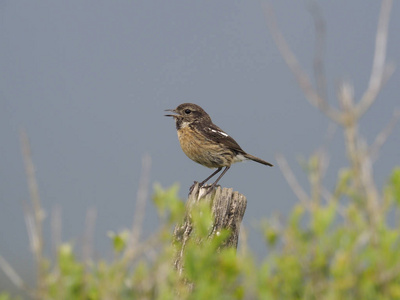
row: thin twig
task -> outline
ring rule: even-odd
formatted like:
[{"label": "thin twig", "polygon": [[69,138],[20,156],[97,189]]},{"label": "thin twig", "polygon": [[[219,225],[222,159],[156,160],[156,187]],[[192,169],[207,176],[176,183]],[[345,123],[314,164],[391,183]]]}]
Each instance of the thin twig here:
[{"label": "thin twig", "polygon": [[87,211],[85,221],[84,239],[82,249],[83,259],[87,266],[93,256],[93,252],[95,225],[96,224],[97,212],[96,208],[91,207]]},{"label": "thin twig", "polygon": [[400,111],[398,110],[393,113],[393,116],[390,121],[376,137],[374,142],[373,143],[370,147],[368,152],[370,157],[373,162],[377,159],[378,154],[381,148],[394,129],[396,125],[400,118]]},{"label": "thin twig", "polygon": [[322,147],[317,150],[312,159],[316,164],[315,166],[313,162],[310,166],[308,174],[310,184],[311,192],[311,196],[313,200],[313,205],[316,205],[320,203],[321,190],[323,187],[322,181],[325,175],[327,169],[329,165],[329,157],[326,150]]},{"label": "thin twig", "polygon": [[301,67],[293,52],[290,48],[278,26],[276,20],[273,10],[272,5],[269,4],[269,1],[263,1],[263,8],[267,25],[274,41],[287,65],[295,77],[300,87],[308,100],[311,104],[319,109],[330,118],[337,123],[341,123],[341,116],[339,111],[329,105],[326,100],[319,95],[312,85],[308,75]]},{"label": "thin twig", "polygon": [[393,267],[378,274],[377,274],[376,278],[376,282],[382,285],[390,281],[392,281],[397,277],[399,276],[400,272],[400,261],[393,266]]},{"label": "thin twig", "polygon": [[[38,292],[37,297],[40,298],[45,285],[45,266],[43,252],[43,234],[42,225],[44,218],[44,212],[41,205],[38,186],[35,174],[35,168],[32,159],[28,137],[25,131],[21,129],[20,135],[21,145],[28,185],[33,211],[33,218],[32,222],[28,222],[28,232],[30,232],[32,236],[30,236],[32,249],[35,257],[37,272],[37,278]],[[29,221],[29,217],[26,217],[27,221]]]},{"label": "thin twig", "polygon": [[149,182],[151,165],[151,156],[147,154],[142,157],[142,170],[137,195],[135,208],[133,220],[132,229],[130,240],[123,257],[127,258],[131,256],[140,238],[145,212],[146,204],[148,197]]},{"label": "thin twig", "polygon": [[23,203],[24,217],[25,223],[27,230],[29,241],[30,249],[32,253],[32,254],[36,255],[35,249],[37,249],[38,239],[38,234],[36,233],[36,229],[34,219],[33,213],[32,213],[30,208],[27,202],[24,201]]},{"label": "thin twig", "polygon": [[61,209],[58,205],[53,208],[51,215],[51,224],[52,242],[53,254],[54,252],[56,258],[57,252],[61,244],[62,238],[62,218]]},{"label": "thin twig", "polygon": [[37,240],[38,242],[35,246],[34,251],[40,256],[42,252],[43,243],[42,226],[42,222],[44,218],[44,213],[41,206],[41,201],[40,201],[38,185],[36,180],[34,164],[33,164],[29,142],[26,132],[22,130],[20,135],[21,141],[22,151],[25,164],[25,169],[28,182],[28,187],[33,207],[34,219],[34,224],[36,228]]},{"label": "thin twig", "polygon": [[318,171],[322,180],[325,176],[329,166],[330,161],[330,157],[328,153],[325,148],[320,148],[317,153],[318,158],[319,162],[319,169]]},{"label": "thin twig", "polygon": [[387,67],[385,64],[386,56],[388,29],[392,4],[393,0],[383,0],[379,17],[375,43],[375,50],[372,69],[368,87],[357,106],[357,116],[360,117],[364,114],[375,100],[382,87],[383,81],[384,83],[394,70],[392,66]]},{"label": "thin twig", "polygon": [[297,197],[306,208],[310,208],[310,198],[307,194],[303,189],[297,180],[286,159],[285,159],[283,155],[277,153],[276,158],[277,163],[290,187]]},{"label": "thin twig", "polygon": [[124,265],[125,264],[133,260],[143,254],[147,253],[153,249],[159,244],[161,243],[163,235],[165,235],[165,230],[164,228],[160,228],[159,230],[143,241],[135,245],[135,247],[130,250],[131,251],[126,254],[124,254],[124,256],[121,261]]},{"label": "thin twig", "polygon": [[14,269],[3,256],[0,255],[0,267],[7,276],[15,286],[25,291],[26,287],[24,282]]},{"label": "thin twig", "polygon": [[322,14],[319,4],[315,0],[310,2],[308,7],[314,22],[315,32],[315,40],[314,69],[314,75],[316,82],[316,87],[317,91],[321,98],[327,100],[327,87],[325,71],[324,58],[326,42],[326,27],[325,20]]}]

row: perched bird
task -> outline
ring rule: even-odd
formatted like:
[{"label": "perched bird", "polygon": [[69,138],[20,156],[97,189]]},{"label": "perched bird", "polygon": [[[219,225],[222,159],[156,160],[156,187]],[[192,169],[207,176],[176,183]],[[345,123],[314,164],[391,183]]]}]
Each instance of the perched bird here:
[{"label": "perched bird", "polygon": [[[169,109],[165,110],[175,113],[174,115],[170,114],[164,116],[174,117],[176,125],[177,132],[180,144],[183,151],[190,159],[208,168],[217,168],[217,170],[200,183],[200,188],[210,179],[218,173],[225,167],[223,171],[214,183],[210,187],[206,194],[211,191],[222,177],[229,169],[232,164],[249,159],[268,166],[273,166],[272,164],[245,152],[234,139],[213,123],[210,117],[200,106],[190,103],[183,103],[175,109]],[[194,184],[190,190],[192,191]]]}]

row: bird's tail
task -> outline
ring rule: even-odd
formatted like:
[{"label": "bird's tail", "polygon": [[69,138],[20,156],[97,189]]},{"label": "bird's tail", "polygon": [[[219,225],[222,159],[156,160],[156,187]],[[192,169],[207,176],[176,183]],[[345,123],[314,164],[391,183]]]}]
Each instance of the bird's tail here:
[{"label": "bird's tail", "polygon": [[245,155],[244,153],[244,157],[246,157],[246,158],[262,164],[267,165],[271,167],[273,166],[272,164],[268,162],[256,157],[246,153]]}]

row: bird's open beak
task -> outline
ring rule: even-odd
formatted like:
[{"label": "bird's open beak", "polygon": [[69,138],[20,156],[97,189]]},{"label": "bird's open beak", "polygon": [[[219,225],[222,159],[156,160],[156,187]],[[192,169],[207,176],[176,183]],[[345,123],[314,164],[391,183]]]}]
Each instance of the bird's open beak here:
[{"label": "bird's open beak", "polygon": [[[175,113],[177,113],[175,109],[167,109],[164,111],[169,111]],[[177,117],[178,115],[167,114],[167,115],[164,116],[173,117]]]}]

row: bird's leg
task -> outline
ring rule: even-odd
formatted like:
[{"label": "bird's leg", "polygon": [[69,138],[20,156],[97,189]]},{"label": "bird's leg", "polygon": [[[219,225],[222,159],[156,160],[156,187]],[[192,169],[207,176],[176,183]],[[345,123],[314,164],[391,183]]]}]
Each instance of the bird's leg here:
[{"label": "bird's leg", "polygon": [[[199,187],[201,187],[211,178],[216,175],[216,174],[222,170],[222,167],[220,167],[208,177],[199,184]],[[191,194],[193,190],[195,185],[196,185],[197,181],[194,181],[193,185],[191,186],[189,190],[189,194]]]},{"label": "bird's leg", "polygon": [[[208,189],[208,190],[204,196],[205,196],[211,192],[217,184],[218,182],[228,170],[229,170],[230,166],[226,166],[226,167],[217,179]],[[209,177],[211,178],[211,177],[216,174],[217,173],[213,174],[211,174],[213,175]],[[218,170],[219,172],[221,168],[219,168]]]},{"label": "bird's leg", "polygon": [[222,167],[219,167],[216,171],[211,174],[211,175],[201,182],[199,186],[201,187],[210,179],[222,170]]}]

